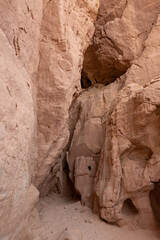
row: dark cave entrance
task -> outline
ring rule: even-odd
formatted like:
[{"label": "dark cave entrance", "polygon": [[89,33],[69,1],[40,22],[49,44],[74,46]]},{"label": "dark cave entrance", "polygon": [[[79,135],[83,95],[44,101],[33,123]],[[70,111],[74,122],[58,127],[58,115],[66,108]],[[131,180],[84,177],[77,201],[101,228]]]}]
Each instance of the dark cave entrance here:
[{"label": "dark cave entrance", "polygon": [[83,67],[81,74],[81,85],[82,89],[86,89],[97,84],[103,84],[104,86],[108,85],[113,82],[118,78],[125,74],[130,65],[129,61],[125,60],[123,62],[115,59],[108,55],[105,59],[100,58],[99,56],[98,49],[99,51],[99,46],[95,44],[91,44],[87,49],[84,54],[84,58]]},{"label": "dark cave entrance", "polygon": [[134,205],[131,199],[129,199],[129,198],[125,200],[123,204],[122,211],[123,216],[127,219],[130,220],[132,220],[138,213],[138,211]]}]

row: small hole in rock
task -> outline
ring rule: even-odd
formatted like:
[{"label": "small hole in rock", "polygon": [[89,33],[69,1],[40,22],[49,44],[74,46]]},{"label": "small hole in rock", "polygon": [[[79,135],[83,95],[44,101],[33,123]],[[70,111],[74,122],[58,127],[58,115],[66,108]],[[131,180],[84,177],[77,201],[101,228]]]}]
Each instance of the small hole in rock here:
[{"label": "small hole in rock", "polygon": [[88,166],[88,170],[91,171],[91,166]]}]

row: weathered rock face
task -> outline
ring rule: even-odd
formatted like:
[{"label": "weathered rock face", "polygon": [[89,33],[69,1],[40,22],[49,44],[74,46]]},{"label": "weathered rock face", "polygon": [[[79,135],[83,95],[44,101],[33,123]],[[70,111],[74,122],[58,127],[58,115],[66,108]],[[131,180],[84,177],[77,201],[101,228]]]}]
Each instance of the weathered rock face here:
[{"label": "weathered rock face", "polygon": [[0,106],[1,115],[0,130],[1,137],[0,144],[0,170],[1,174],[0,189],[0,239],[25,239],[26,235],[30,231],[27,222],[28,215],[38,200],[39,193],[32,183],[32,179],[34,170],[35,162],[36,144],[34,140],[35,134],[36,124],[35,91],[33,85],[36,77],[39,60],[39,47],[40,29],[43,5],[43,1],[16,1],[0,1],[0,14],[1,18],[0,23],[0,55],[1,67],[0,71],[1,75]]},{"label": "weathered rock face", "polygon": [[[82,86],[86,87],[100,83],[107,84],[111,82],[116,78],[126,72],[126,73],[109,86],[93,87],[87,89],[79,96],[70,111],[71,115],[72,134],[73,136],[68,155],[68,161],[70,169],[70,176],[75,186],[76,191],[80,194],[83,203],[92,207],[95,211],[99,212],[100,216],[108,222],[115,223],[121,226],[129,224],[146,228],[151,228],[156,226],[155,217],[160,220],[159,197],[159,182],[160,178],[159,155],[159,123],[160,119],[159,110],[159,69],[160,65],[159,46],[159,19],[160,8],[159,1],[142,1],[113,1],[112,4],[107,1],[101,1],[99,13],[96,23],[96,28],[92,45],[86,50],[84,61],[84,66],[82,74]],[[142,14],[142,8],[142,4],[146,14]]]},{"label": "weathered rock face", "polygon": [[119,90],[123,87],[123,83],[118,81],[113,84],[111,89],[110,86],[106,88],[102,86],[98,85],[88,91],[84,91],[77,99],[70,111],[71,126],[75,126],[75,128],[70,130],[73,131],[73,135],[68,155],[68,161],[70,173],[70,177],[75,184],[76,189],[81,195],[82,202],[90,206],[94,205],[93,204],[93,190],[94,180],[99,163],[100,155],[101,151],[105,138],[105,128],[106,114],[109,110],[109,108],[112,104],[115,97]]},{"label": "weathered rock face", "polygon": [[158,148],[159,142],[159,98],[160,98],[158,86],[160,82],[158,81],[150,84],[144,88],[136,84],[129,85],[120,92],[116,100],[116,105],[110,116],[106,125],[106,139],[103,148],[100,165],[101,165],[97,174],[95,185],[95,191],[99,201],[101,216],[105,219],[110,222],[124,223],[129,221],[125,219],[125,206],[123,206],[125,200],[130,199],[135,207],[138,211],[137,215],[134,219],[134,223],[146,227],[151,227],[154,222],[153,215],[149,199],[149,192],[153,189],[154,185],[153,182],[158,182],[160,177],[159,152]]},{"label": "weathered rock face", "polygon": [[[152,52],[157,45],[159,36],[155,32],[156,30],[158,33],[158,25],[155,29],[156,22],[160,11],[160,2],[157,0],[152,1],[146,0],[143,1],[139,0],[134,1],[118,0],[111,1],[101,0],[99,14],[96,23],[96,28],[93,40],[93,44],[88,48],[85,54],[84,67],[84,73],[94,85],[95,82],[108,84],[126,72],[128,68],[133,62],[141,57],[142,65],[138,60],[133,72],[141,71],[144,77],[147,71],[151,66],[151,60],[147,59],[149,53],[151,58],[155,55],[158,55],[159,50]],[[154,32],[154,37],[151,37],[150,31],[153,32],[152,28],[155,28]],[[157,67],[156,64],[157,61],[155,59],[155,68]],[[146,67],[143,73],[144,64]]]},{"label": "weathered rock face", "polygon": [[60,163],[64,155],[63,150],[67,145],[69,136],[68,111],[71,103],[74,97],[74,93],[80,91],[80,74],[83,63],[83,55],[90,41],[94,31],[94,22],[98,9],[98,0],[64,1],[33,1],[29,0],[25,1],[0,1],[1,8],[0,13],[1,18],[0,23],[0,40],[1,82],[0,86],[1,90],[0,105],[1,114],[0,131],[0,174],[1,178],[0,189],[0,239],[7,240],[19,239],[20,240],[25,239],[25,235],[28,230],[27,223],[28,215],[38,199],[39,193],[36,188],[43,194],[47,193],[51,188],[58,188],[60,191],[60,182],[59,177]]},{"label": "weathered rock face", "polygon": [[1,18],[0,23],[0,27],[5,34],[9,42],[13,48],[15,52],[16,56],[18,56],[22,62],[24,66],[29,73],[32,78],[36,77],[39,60],[39,51],[40,29],[43,10],[43,0],[38,0],[34,1],[30,0],[17,0],[19,1],[11,0],[10,2],[6,1],[0,0],[0,14]]},{"label": "weathered rock face", "polygon": [[159,23],[160,25],[160,15],[158,15],[157,20],[154,24],[147,39],[144,44],[144,49],[139,59],[135,60],[129,69],[124,77],[126,78],[126,85],[130,83],[135,82],[143,86],[143,85],[156,78],[159,77],[159,61],[160,57],[159,50],[160,50],[159,43],[160,38],[159,34],[160,28]]},{"label": "weathered rock face", "polygon": [[35,117],[33,107],[33,101],[31,93],[32,85],[28,74],[25,69],[15,55],[14,51],[7,40],[3,32],[0,30],[0,71],[1,75],[0,86],[0,107],[1,111],[0,134],[0,205],[0,239],[13,239],[13,236],[19,232],[25,223],[25,220],[31,210],[34,206],[38,198],[38,192],[35,187],[31,183],[30,163],[31,146],[33,139]]},{"label": "weathered rock face", "polygon": [[[160,84],[160,79],[151,81],[148,85],[143,87],[137,84],[131,84],[121,90],[123,86],[122,81],[118,81],[100,90],[95,88],[85,91],[77,100],[76,106],[80,106],[79,117],[74,131],[73,138],[68,156],[68,162],[70,167],[71,177],[77,191],[81,196],[82,202],[93,207],[95,211],[100,212],[101,217],[107,221],[120,225],[124,225],[130,223],[138,226],[150,228],[156,225],[150,202],[149,195],[150,191],[154,189],[154,182],[158,182],[160,178],[159,145],[159,128],[160,116],[159,112],[160,96],[159,88]],[[112,99],[108,98],[112,92]]]},{"label": "weathered rock face", "polygon": [[94,31],[94,27],[93,23],[95,19],[98,8],[98,0],[92,1],[66,1],[61,0],[57,1],[53,1],[45,2],[44,7],[41,28],[40,53],[40,59],[38,72],[37,89],[37,107],[38,129],[38,170],[35,182],[36,186],[41,190],[41,194],[46,194],[52,186],[60,191],[61,187],[60,176],[60,167],[64,157],[63,151],[68,143],[69,138],[68,121],[68,113],[70,105],[75,95],[80,88],[80,77],[83,61],[84,52],[89,44]]}]

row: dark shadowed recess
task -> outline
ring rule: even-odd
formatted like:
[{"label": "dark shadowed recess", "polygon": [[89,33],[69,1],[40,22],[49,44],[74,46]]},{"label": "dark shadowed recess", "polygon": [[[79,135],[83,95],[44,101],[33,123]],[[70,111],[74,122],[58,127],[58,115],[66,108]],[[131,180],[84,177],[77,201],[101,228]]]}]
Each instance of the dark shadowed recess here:
[{"label": "dark shadowed recess", "polygon": [[99,57],[97,53],[97,47],[93,45],[90,45],[87,49],[84,55],[84,59],[83,68],[81,74],[81,87],[86,89],[87,88],[93,85],[98,84],[102,84],[107,85],[113,82],[118,78],[124,74],[127,70],[129,66],[129,62],[120,62],[117,60],[111,58],[113,57],[108,57],[104,56],[104,58],[99,59]]},{"label": "dark shadowed recess", "polygon": [[159,225],[160,225],[160,181],[155,183],[154,184],[154,188],[150,193],[150,198],[151,206],[153,210],[153,212],[156,218]]},{"label": "dark shadowed recess", "polygon": [[131,218],[138,214],[138,211],[132,202],[132,200],[128,198],[128,199],[125,200],[123,204],[122,210],[122,214],[130,218]]}]

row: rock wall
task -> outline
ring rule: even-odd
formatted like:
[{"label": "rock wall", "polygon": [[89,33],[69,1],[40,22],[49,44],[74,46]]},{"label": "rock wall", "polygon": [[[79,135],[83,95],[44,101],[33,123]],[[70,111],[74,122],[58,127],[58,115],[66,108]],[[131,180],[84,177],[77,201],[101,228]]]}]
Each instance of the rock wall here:
[{"label": "rock wall", "polygon": [[[143,71],[147,72],[150,65],[148,60],[147,59],[148,53],[152,59],[154,54],[158,55],[158,51],[151,52],[151,45],[153,49],[157,44],[159,36],[154,32],[158,30],[156,26],[158,17],[160,10],[160,2],[157,0],[152,1],[146,0],[116,0],[112,1],[106,0],[100,0],[100,7],[98,17],[96,23],[96,28],[92,43],[89,47],[85,54],[84,67],[84,73],[89,78],[92,83],[102,83],[107,84],[114,81],[117,78],[124,74],[131,65],[135,65],[133,72],[142,71],[145,63],[147,68]],[[143,65],[137,60],[143,58]],[[141,71],[137,68],[142,66]],[[142,73],[145,79],[145,73]],[[150,33],[154,31],[153,35]],[[155,60],[155,65],[157,61]],[[148,63],[144,62],[148,61]]]},{"label": "rock wall", "polygon": [[35,145],[34,136],[35,138],[36,123],[35,92],[33,84],[36,77],[39,59],[39,38],[42,13],[42,1],[0,1],[0,14],[1,18],[0,23],[0,57],[1,67],[0,102],[1,115],[0,130],[0,170],[1,174],[0,189],[0,239],[17,239],[17,235],[21,237],[18,239],[24,239],[30,231],[27,221],[30,212],[38,200],[39,193],[32,183],[34,159],[33,151]]},{"label": "rock wall", "polygon": [[0,125],[0,174],[1,178],[0,185],[0,239],[5,240],[17,240],[28,239],[32,239],[29,226],[27,222],[30,212],[38,200],[39,192],[44,195],[51,189],[61,190],[60,172],[60,168],[64,153],[63,152],[68,142],[69,133],[68,116],[68,110],[73,99],[80,88],[80,74],[83,63],[83,58],[84,52],[89,44],[94,31],[94,23],[98,9],[98,0],[64,1],[45,1],[20,0],[4,1],[0,0],[0,60],[1,64],[0,69],[1,74],[0,95],[1,120]]},{"label": "rock wall", "polygon": [[60,192],[61,186],[60,173],[66,145],[68,144],[69,137],[68,120],[69,117],[68,112],[72,101],[80,89],[80,79],[84,53],[89,43],[94,32],[94,28],[93,24],[96,17],[96,13],[98,9],[98,1],[68,1],[58,0],[60,1],[50,1],[45,3],[44,6],[41,28],[40,51],[40,58],[38,70],[38,78],[36,86],[37,92],[37,108],[38,130],[38,170],[35,183],[41,191],[41,195],[45,195],[51,187]]},{"label": "rock wall", "polygon": [[92,43],[88,48],[85,54],[82,76],[82,86],[88,89],[84,90],[73,105],[70,111],[71,132],[72,138],[68,153],[68,162],[70,170],[70,176],[75,186],[76,191],[81,197],[83,203],[89,206],[105,220],[108,222],[115,223],[120,226],[129,225],[132,227],[153,228],[157,227],[156,217],[159,222],[159,200],[158,196],[159,192],[158,184],[160,179],[159,154],[159,123],[160,119],[159,110],[159,86],[160,82],[159,75],[160,62],[159,49],[159,21],[160,5],[159,1],[118,1],[105,1],[101,0],[99,12],[96,24],[96,28]]},{"label": "rock wall", "polygon": [[76,111],[78,115],[78,119],[76,123],[71,144],[68,155],[68,162],[70,169],[70,176],[75,186],[76,191],[80,194],[82,203],[91,207],[107,222],[116,223],[120,226],[129,225],[127,224],[144,228],[155,228],[157,224],[151,207],[156,208],[152,200],[150,203],[150,193],[154,188],[154,183],[159,182],[160,178],[159,145],[159,127],[160,117],[159,113],[160,95],[159,89],[160,79],[153,80],[143,87],[138,84],[132,83],[125,87],[123,80],[119,79],[111,85],[105,87],[99,86],[84,91],[77,100],[70,114],[76,118]]},{"label": "rock wall", "polygon": [[0,107],[1,111],[0,134],[0,175],[1,179],[0,184],[0,239],[13,239],[13,236],[17,234],[21,230],[21,226],[25,223],[25,220],[38,199],[39,194],[35,187],[31,183],[30,165],[31,147],[33,140],[35,116],[33,106],[33,101],[31,92],[32,84],[28,74],[23,66],[16,56],[14,51],[3,32],[0,29],[0,71],[1,75],[0,84]]},{"label": "rock wall", "polygon": [[43,11],[43,0],[38,0],[34,1],[30,0],[20,0],[14,1],[16,0],[6,1],[0,0],[0,14],[1,18],[0,23],[0,27],[5,34],[10,44],[13,48],[15,52],[15,55],[19,58],[29,74],[31,78],[36,77],[39,60],[39,50],[40,30]]}]

